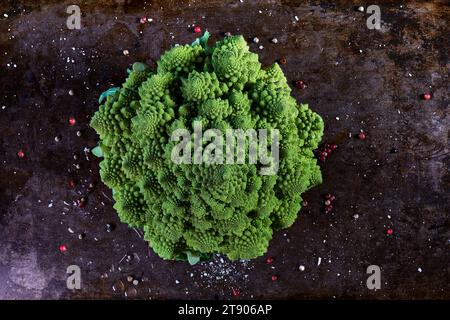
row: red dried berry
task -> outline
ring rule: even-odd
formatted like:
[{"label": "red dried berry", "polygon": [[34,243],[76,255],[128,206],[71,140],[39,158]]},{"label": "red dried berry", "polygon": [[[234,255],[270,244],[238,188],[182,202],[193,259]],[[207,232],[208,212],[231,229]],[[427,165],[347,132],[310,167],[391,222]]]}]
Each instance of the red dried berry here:
[{"label": "red dried berry", "polygon": [[295,85],[297,88],[302,90],[307,88],[307,84],[303,81],[301,80],[297,80],[295,83]]},{"label": "red dried berry", "polygon": [[285,57],[283,57],[279,59],[279,63],[283,65],[287,63],[287,61]]},{"label": "red dried berry", "polygon": [[364,140],[366,137],[366,136],[364,132],[360,132],[358,135],[358,137],[360,140]]},{"label": "red dried berry", "polygon": [[268,263],[266,264],[271,264],[273,262],[273,258],[272,257],[268,257],[266,261]]},{"label": "red dried berry", "polygon": [[335,144],[333,144],[330,146],[332,150],[335,150],[338,146]]},{"label": "red dried berry", "polygon": [[67,250],[67,249],[66,245],[62,244],[59,246],[60,253],[61,252],[66,252]]},{"label": "red dried berry", "polygon": [[387,232],[388,235],[392,235],[393,233],[393,229],[388,229]]},{"label": "red dried berry", "polygon": [[86,204],[86,199],[83,197],[81,198],[77,201],[77,204],[79,208],[83,208]]},{"label": "red dried berry", "polygon": [[77,184],[77,181],[73,179],[69,181],[69,185],[71,188],[75,188]]},{"label": "red dried berry", "polygon": [[140,18],[140,22],[141,24],[145,24],[147,21],[147,17],[144,16]]},{"label": "red dried berry", "polygon": [[237,289],[233,289],[232,292],[233,296],[236,297],[240,296],[240,291]]},{"label": "red dried berry", "polygon": [[196,33],[200,33],[201,32],[201,28],[199,26],[195,26],[194,28],[194,32]]},{"label": "red dried berry", "polygon": [[74,117],[70,117],[69,120],[69,125],[73,126],[74,125],[76,124],[76,119]]},{"label": "red dried berry", "polygon": [[272,275],[271,280],[273,281],[277,281],[278,277],[276,275]]},{"label": "red dried berry", "polygon": [[17,156],[20,158],[24,158],[25,156],[25,155],[24,151],[20,150],[17,152]]},{"label": "red dried berry", "polygon": [[423,99],[427,101],[431,99],[431,94],[429,93],[424,93],[423,95]]}]

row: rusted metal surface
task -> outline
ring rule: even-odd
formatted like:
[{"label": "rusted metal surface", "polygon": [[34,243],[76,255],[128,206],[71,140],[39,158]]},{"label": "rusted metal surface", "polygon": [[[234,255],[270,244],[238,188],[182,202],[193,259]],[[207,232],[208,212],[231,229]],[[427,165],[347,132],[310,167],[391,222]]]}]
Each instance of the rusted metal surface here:
[{"label": "rusted metal surface", "polygon": [[[155,2],[144,5],[142,1],[78,1],[82,14],[82,29],[69,31],[66,26],[68,1],[1,1],[0,6],[0,134],[0,297],[9,299],[26,298],[141,298],[145,299],[196,298],[214,299],[267,298],[449,298],[450,195],[449,110],[449,34],[450,8],[443,2],[410,2],[380,1],[382,30],[369,30],[365,24],[369,15],[355,9],[356,3],[345,1],[336,6],[327,1],[236,1]],[[97,136],[88,126],[89,117],[96,111],[98,95],[110,86],[122,83],[131,62],[140,61],[153,65],[163,51],[178,43],[190,43],[197,36],[192,31],[193,24],[209,30],[214,40],[221,38],[224,32],[244,35],[265,66],[285,56],[287,63],[282,66],[289,81],[302,80],[309,85],[304,90],[292,89],[298,101],[308,103],[326,122],[324,141],[339,144],[338,148],[322,166],[325,183],[304,195],[308,203],[292,227],[275,235],[265,256],[248,262],[215,261],[194,266],[181,262],[163,261],[152,252],[141,237],[142,233],[120,223],[113,209],[109,191],[99,180],[97,160],[83,149],[95,147]],[[73,291],[66,289],[66,268],[74,264],[80,266],[82,273],[82,289]],[[366,288],[366,268],[370,265],[381,266],[382,290],[372,291]],[[323,201],[328,192],[336,196],[331,213],[324,214]],[[80,207],[72,202],[85,196],[87,205]],[[419,96],[430,91],[433,99],[425,101]],[[110,233],[105,230],[107,222],[118,226]],[[366,133],[365,141],[354,138],[361,130]],[[142,16],[154,19],[151,23],[138,23]],[[127,276],[139,279],[137,286],[127,281]],[[79,181],[75,189],[68,186],[71,179]],[[73,127],[67,123],[72,115],[77,121]],[[18,150],[24,150],[25,158],[17,157]],[[260,43],[251,43],[252,37],[259,37]],[[233,296],[233,290],[240,290],[240,297]],[[61,243],[68,249],[60,252]]]}]

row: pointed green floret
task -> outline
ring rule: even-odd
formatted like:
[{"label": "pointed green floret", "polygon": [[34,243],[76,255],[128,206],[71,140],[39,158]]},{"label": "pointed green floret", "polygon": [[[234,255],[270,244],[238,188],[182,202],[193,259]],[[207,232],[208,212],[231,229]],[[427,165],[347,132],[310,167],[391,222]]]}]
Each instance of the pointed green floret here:
[{"label": "pointed green floret", "polygon": [[[113,191],[114,206],[121,221],[133,227],[143,228],[146,240],[157,255],[168,261],[187,257],[192,264],[209,254],[220,253],[232,259],[250,259],[263,255],[267,250],[274,231],[292,226],[301,208],[301,194],[322,182],[321,172],[313,153],[322,139],[324,127],[323,119],[305,104],[299,104],[291,95],[291,90],[280,66],[276,63],[263,69],[257,55],[251,52],[243,36],[229,36],[209,47],[207,34],[190,45],[176,46],[165,52],[157,62],[156,71],[141,63],[135,63],[122,86],[106,90],[99,98],[100,107],[89,122],[100,137],[99,145],[94,151],[100,158],[100,178]],[[267,129],[270,138],[278,131],[278,162],[250,162],[249,151],[253,149],[250,139],[253,134],[258,135],[260,129]],[[190,162],[174,161],[173,152],[180,140],[173,139],[172,133],[179,130],[189,133],[184,144],[183,152],[190,152]],[[206,137],[206,131],[215,133],[199,146],[191,135],[200,124]],[[218,141],[217,132],[222,134],[225,143],[226,133],[231,133],[230,144],[220,151],[210,141]],[[211,163],[196,163],[193,158],[196,148],[202,148],[201,159]],[[270,145],[259,149],[260,154],[272,155]],[[237,155],[243,156],[245,162],[237,162]]]},{"label": "pointed green floret", "polygon": [[194,70],[192,73],[190,73],[187,79],[182,79],[182,85],[181,89],[184,99],[189,102],[197,102],[207,100],[208,98],[212,98],[219,97],[224,94],[228,92],[228,87],[224,84],[219,82],[215,73],[203,72],[198,72]]}]

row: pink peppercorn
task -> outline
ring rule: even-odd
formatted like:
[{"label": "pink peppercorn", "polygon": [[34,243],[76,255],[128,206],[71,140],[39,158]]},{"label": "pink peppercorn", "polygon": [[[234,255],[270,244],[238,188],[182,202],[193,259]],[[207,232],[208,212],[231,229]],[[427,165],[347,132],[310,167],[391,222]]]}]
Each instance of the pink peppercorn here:
[{"label": "pink peppercorn", "polygon": [[431,94],[427,92],[428,93],[424,93],[423,95],[423,99],[427,101],[431,99]]},{"label": "pink peppercorn", "polygon": [[365,133],[364,132],[360,132],[358,136],[358,137],[360,140],[364,140],[366,137]]},{"label": "pink peppercorn", "polygon": [[303,81],[301,80],[297,80],[295,83],[295,85],[297,88],[302,90],[307,88],[307,84]]}]

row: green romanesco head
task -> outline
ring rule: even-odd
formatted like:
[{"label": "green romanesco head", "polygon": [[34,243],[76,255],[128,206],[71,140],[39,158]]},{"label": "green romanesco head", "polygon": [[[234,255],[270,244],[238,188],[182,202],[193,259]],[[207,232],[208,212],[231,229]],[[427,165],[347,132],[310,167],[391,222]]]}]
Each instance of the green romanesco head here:
[{"label": "green romanesco head", "polygon": [[[276,63],[262,70],[257,54],[251,52],[243,36],[229,36],[210,47],[200,44],[177,46],[166,52],[157,63],[157,69],[153,71],[142,63],[136,63],[121,88],[111,91],[92,118],[91,125],[100,136],[100,145],[104,157],[100,164],[100,175],[103,182],[114,191],[115,207],[121,220],[131,226],[143,228],[146,240],[156,253],[164,259],[175,259],[190,254],[222,253],[233,259],[251,259],[265,254],[274,231],[293,224],[302,205],[301,194],[322,182],[321,172],[312,151],[317,148],[324,130],[323,119],[305,104],[298,104],[290,94],[291,90],[281,69]],[[175,129],[193,132],[200,123],[202,130],[213,129],[223,132],[229,129],[252,130],[266,129],[270,132],[280,131],[278,169],[271,175],[261,175],[261,164],[248,161],[231,164],[224,161],[209,163],[176,163],[171,157],[175,143],[171,137]],[[187,150],[197,151],[199,147],[207,149],[206,143],[194,144],[198,136],[194,133],[186,142]],[[211,152],[206,158],[211,159],[221,153],[228,155],[229,149]],[[245,155],[251,148],[251,143],[246,143],[241,151]],[[238,142],[233,140],[232,147]]]}]

